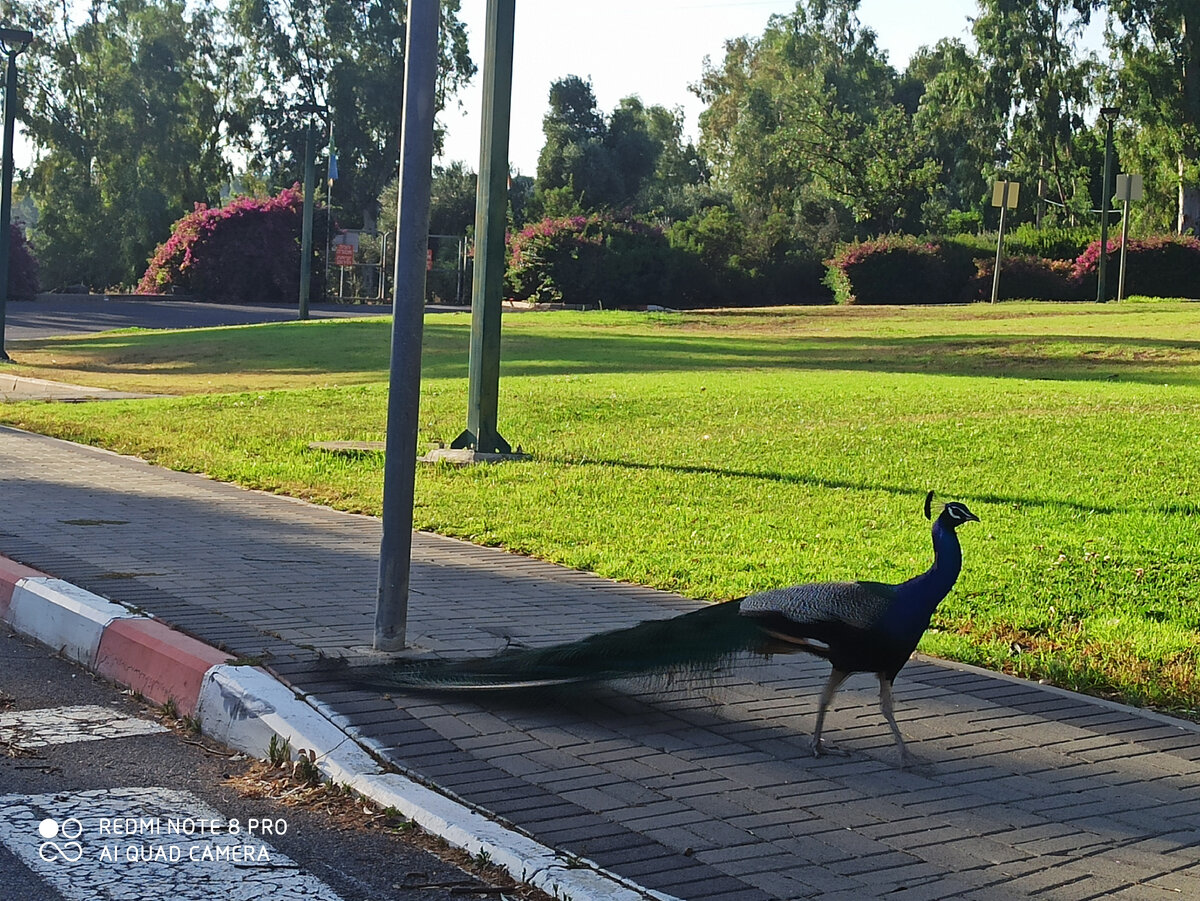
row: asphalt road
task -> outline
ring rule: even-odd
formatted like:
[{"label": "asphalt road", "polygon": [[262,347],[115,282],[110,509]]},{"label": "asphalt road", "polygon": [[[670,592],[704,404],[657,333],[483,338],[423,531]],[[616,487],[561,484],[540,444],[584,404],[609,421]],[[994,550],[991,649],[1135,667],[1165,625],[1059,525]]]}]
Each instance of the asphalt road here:
[{"label": "asphalt road", "polygon": [[193,899],[312,899],[316,901],[445,901],[475,897],[504,898],[505,894],[407,842],[402,835],[356,815],[362,802],[337,816],[246,796],[239,778],[252,764],[244,757],[164,728],[157,712],[42,647],[0,628],[0,897],[7,899],[111,899],[189,901]]},{"label": "asphalt road", "polygon": [[[175,300],[141,300],[122,298],[107,299],[102,296],[43,295],[36,301],[12,301],[6,304],[5,337],[12,340],[45,338],[68,334],[82,334],[131,327],[172,329],[289,321],[298,319],[297,307],[272,304],[220,304]],[[386,305],[347,305],[322,303],[310,305],[310,319],[365,317],[389,314],[392,308]]]}]

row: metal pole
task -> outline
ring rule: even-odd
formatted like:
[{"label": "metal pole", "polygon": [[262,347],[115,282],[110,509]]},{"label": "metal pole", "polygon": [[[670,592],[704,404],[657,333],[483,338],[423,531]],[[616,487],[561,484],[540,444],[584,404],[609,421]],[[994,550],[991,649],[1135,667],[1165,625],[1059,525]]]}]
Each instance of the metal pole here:
[{"label": "metal pole", "polygon": [[401,650],[405,644],[411,553],[412,523],[418,426],[427,241],[430,204],[440,5],[438,0],[410,0],[408,13],[399,188],[398,194],[392,334],[383,497],[383,530],[373,648],[382,651]]},{"label": "metal pole", "polygon": [[994,271],[991,301],[994,305],[997,301],[1001,267],[1003,242],[1009,195],[1009,182],[1006,178],[1003,184],[1000,213],[997,248]]},{"label": "metal pole", "polygon": [[301,253],[298,319],[306,321],[309,317],[309,304],[311,284],[313,215],[315,178],[315,142],[314,129],[310,118],[306,131],[306,149],[304,179],[304,196],[302,222]]},{"label": "metal pole", "polygon": [[511,453],[510,444],[498,434],[497,420],[503,278],[505,267],[509,132],[511,102],[515,0],[488,0],[483,71],[483,112],[475,230],[475,269],[472,290],[472,322],[469,366],[468,428],[451,444],[457,448],[469,447],[480,453]]},{"label": "metal pole", "polygon": [[[327,196],[326,201],[327,211],[325,258],[324,270],[325,274],[324,283],[324,296],[321,300],[328,300],[329,284],[328,279],[332,256],[332,192],[334,185],[334,179],[330,177],[327,181]],[[328,152],[332,154],[336,153],[334,142],[334,126],[331,113],[330,115],[328,141]]]},{"label": "metal pole", "polygon": [[1097,302],[1102,303],[1106,301],[1106,275],[1108,256],[1107,244],[1108,226],[1108,215],[1112,194],[1111,189],[1112,147],[1114,116],[1106,116],[1107,129],[1106,134],[1101,207],[1101,225],[1100,254],[1098,264],[1098,277]]},{"label": "metal pole", "polygon": [[0,360],[6,361],[11,360],[5,349],[5,331],[6,309],[9,292],[11,211],[12,202],[13,160],[13,150],[16,106],[17,101],[16,86],[17,71],[16,58],[18,50],[9,49],[5,82],[3,118],[3,161],[0,167]]},{"label": "metal pole", "polygon": [[1117,301],[1124,300],[1125,292],[1126,260],[1126,248],[1128,237],[1129,209],[1129,183],[1131,179],[1127,176],[1125,195],[1122,199],[1123,207],[1123,212],[1121,242]]}]

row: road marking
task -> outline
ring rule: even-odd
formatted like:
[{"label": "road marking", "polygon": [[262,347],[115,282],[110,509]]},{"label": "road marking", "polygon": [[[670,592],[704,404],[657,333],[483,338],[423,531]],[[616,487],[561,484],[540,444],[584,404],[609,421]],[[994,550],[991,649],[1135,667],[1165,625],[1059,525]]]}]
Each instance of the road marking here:
[{"label": "road marking", "polygon": [[270,901],[342,901],[334,891],[277,850],[263,837],[287,832],[286,821],[231,820],[189,793],[159,787],[104,789],[67,793],[0,796],[0,841],[27,866],[60,893],[66,901],[164,901]]},{"label": "road marking", "polygon": [[0,746],[29,749],[51,745],[152,734],[167,731],[163,726],[155,722],[123,714],[111,709],[94,705],[81,705],[71,707],[7,712],[0,714]]}]

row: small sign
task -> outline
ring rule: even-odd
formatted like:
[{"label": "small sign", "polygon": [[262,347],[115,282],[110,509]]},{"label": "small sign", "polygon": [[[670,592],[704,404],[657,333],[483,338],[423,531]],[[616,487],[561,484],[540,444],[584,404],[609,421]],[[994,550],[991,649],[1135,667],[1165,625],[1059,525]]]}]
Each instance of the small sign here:
[{"label": "small sign", "polygon": [[426,265],[427,271],[432,271],[434,267],[434,252],[432,248],[428,248],[426,256]]},{"label": "small sign", "polygon": [[1118,174],[1116,178],[1116,200],[1121,201],[1141,201],[1144,195],[1143,184],[1143,176],[1139,174]]},{"label": "small sign", "polygon": [[334,262],[336,266],[343,267],[350,267],[355,265],[355,250],[354,246],[347,244],[336,244],[334,247]]},{"label": "small sign", "polygon": [[1008,181],[995,181],[993,190],[992,207],[1006,207],[1014,210],[1017,206],[1020,185],[1016,182]]}]

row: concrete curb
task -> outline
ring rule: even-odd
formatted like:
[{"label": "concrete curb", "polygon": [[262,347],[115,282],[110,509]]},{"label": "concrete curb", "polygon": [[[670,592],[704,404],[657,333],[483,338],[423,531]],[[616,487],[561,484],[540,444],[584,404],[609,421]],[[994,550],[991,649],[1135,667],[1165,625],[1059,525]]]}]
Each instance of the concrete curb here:
[{"label": "concrete curb", "polygon": [[516,878],[555,896],[581,901],[679,901],[671,896],[652,891],[611,873],[589,861],[561,854],[448,796],[400,774],[386,772],[359,741],[354,730],[338,728],[319,702],[306,700],[260,667],[232,665],[230,656],[145,615],[0,556],[0,618],[17,631],[52,648],[117,683],[133,688],[158,704],[171,699],[180,713],[198,716],[203,733],[247,755],[266,758],[273,737],[286,738],[294,754],[311,751],[322,774],[337,784],[346,784],[381,807],[394,808],[426,830],[473,855],[485,855]]}]

